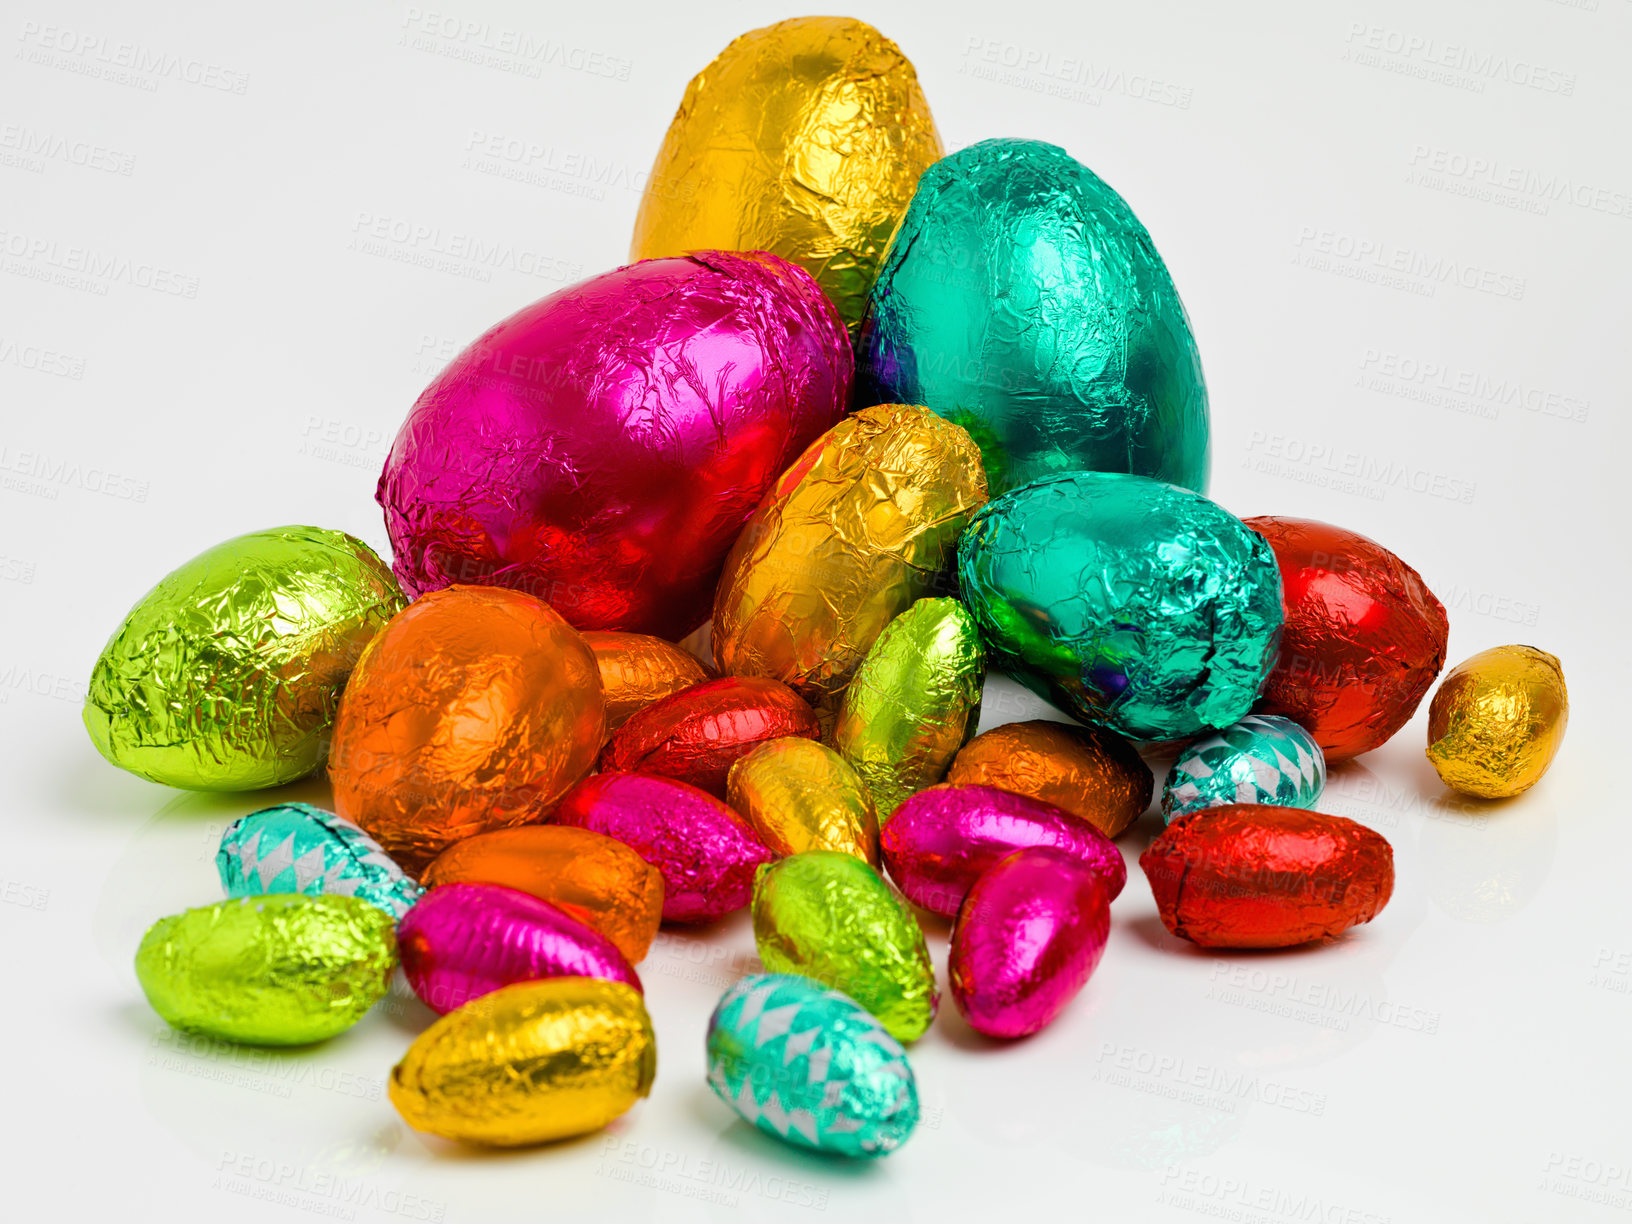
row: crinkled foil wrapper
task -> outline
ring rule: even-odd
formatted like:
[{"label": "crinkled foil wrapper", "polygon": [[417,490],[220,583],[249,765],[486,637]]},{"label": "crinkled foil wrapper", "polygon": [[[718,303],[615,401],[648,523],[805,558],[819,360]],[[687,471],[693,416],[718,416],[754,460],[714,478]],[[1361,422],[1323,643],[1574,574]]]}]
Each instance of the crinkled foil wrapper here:
[{"label": "crinkled foil wrapper", "polygon": [[1273,554],[1263,539],[1214,502],[1178,486],[1123,474],[1076,472],[1039,480],[1000,498],[975,516],[959,547],[960,590],[991,651],[991,661],[1081,718],[1142,741],[1177,738],[1232,724],[1248,713],[1275,661],[1282,620],[1281,588]]},{"label": "crinkled foil wrapper", "polygon": [[342,690],[363,649],[404,602],[387,566],[364,543],[343,532],[293,525],[248,534],[214,546],[166,576],[128,614],[94,665],[83,715],[92,740],[107,760],[150,781],[189,789],[231,791],[260,789],[295,781],[321,766]]},{"label": "crinkled foil wrapper", "polygon": [[1506,798],[1526,791],[1546,773],[1563,741],[1568,719],[1568,695],[1559,658],[1527,645],[1503,645],[1480,653],[1451,669],[1430,703],[1427,756],[1446,785],[1462,793],[1485,798]]},{"label": "crinkled foil wrapper", "polygon": [[1188,812],[1226,804],[1266,804],[1311,809],[1324,790],[1327,775],[1323,752],[1308,732],[1291,720],[1277,716],[1251,715],[1232,726],[1202,737],[1183,746],[1164,783],[1162,809],[1165,821]]},{"label": "crinkled foil wrapper", "polygon": [[628,266],[562,290],[496,325],[454,360],[419,398],[397,436],[378,485],[399,580],[413,596],[455,583],[511,587],[536,595],[578,628],[625,630],[679,640],[705,621],[720,566],[743,524],[779,473],[848,407],[853,359],[847,337],[830,303],[804,271],[772,255],[705,251]]},{"label": "crinkled foil wrapper", "polygon": [[1092,824],[1108,837],[1116,837],[1149,808],[1154,792],[1153,775],[1131,743],[1108,728],[1037,720],[1000,725],[971,739],[954,758],[945,780],[949,784],[989,786],[1053,804]]},{"label": "crinkled foil wrapper", "polygon": [[1392,847],[1379,833],[1345,818],[1292,808],[1263,805],[1226,805],[1177,817],[1143,853],[1139,862],[1150,884],[1164,925],[1176,936],[1213,948],[1277,948],[1333,937],[1354,925],[1371,921],[1391,897],[1394,879]]},{"label": "crinkled foil wrapper", "polygon": [[406,976],[417,997],[441,1015],[513,983],[556,977],[588,977],[620,982],[640,990],[640,979],[621,952],[604,935],[533,895],[494,884],[454,883],[432,888],[404,919],[398,929],[399,956]]},{"label": "crinkled foil wrapper", "polygon": [[752,825],[764,843],[778,856],[793,855],[815,848],[850,853],[875,867],[879,866],[878,821],[867,786],[842,756],[824,744],[800,737],[786,737],[761,744],[733,764],[727,780],[727,802]]},{"label": "crinkled foil wrapper", "polygon": [[337,815],[304,803],[288,803],[265,808],[234,821],[225,830],[216,855],[217,871],[227,897],[290,893],[355,896],[377,906],[399,920],[420,897],[423,891],[362,829]]},{"label": "crinkled foil wrapper", "polygon": [[801,265],[816,279],[852,332],[858,325],[881,258],[924,170],[941,156],[941,143],[913,67],[896,45],[864,22],[847,18],[813,17],[784,21],[740,36],[691,81],[661,147],[644,190],[631,247],[631,259],[678,254],[698,248],[769,251]]},{"label": "crinkled foil wrapper", "polygon": [[1267,516],[1248,519],[1245,524],[1269,541],[1282,576],[1285,619],[1278,659],[1254,711],[1288,717],[1310,731],[1331,765],[1379,747],[1408,722],[1444,664],[1448,642],[1448,621],[1444,608],[1416,571],[1383,546],[1357,533],[1319,521]]},{"label": "crinkled foil wrapper", "polygon": [[405,1121],[417,1130],[478,1145],[516,1146],[549,1142],[599,1130],[649,1094],[656,1072],[656,1038],[640,993],[626,985],[596,979],[569,977],[512,985],[484,996],[440,1019],[416,1039],[390,1077],[387,1094]]},{"label": "crinkled foil wrapper", "polygon": [[650,635],[605,631],[587,631],[582,636],[595,655],[600,672],[606,715],[606,731],[610,735],[633,714],[659,700],[711,678],[711,673],[699,659],[680,646]]},{"label": "crinkled foil wrapper", "polygon": [[174,1028],[232,1042],[268,1046],[301,1045],[330,1038],[353,1026],[388,990],[397,962],[394,920],[383,909],[355,897],[281,894],[228,900],[161,919],[144,936],[135,959],[136,975],[151,1007]]},{"label": "crinkled foil wrapper", "polygon": [[875,642],[846,688],[834,732],[834,745],[865,782],[883,821],[912,793],[941,781],[954,757],[977,725],[985,670],[985,651],[972,616],[955,598],[920,599],[888,625]]},{"label": "crinkled foil wrapper", "polygon": [[554,801],[591,769],[603,738],[603,704],[595,658],[580,636],[555,612],[529,595],[501,588],[453,587],[420,598],[392,620],[366,650],[346,691],[336,726],[330,772],[337,809],[372,835],[409,871],[417,873],[446,846],[467,836],[541,819]]},{"label": "crinkled foil wrapper", "polygon": [[929,1029],[940,1000],[925,938],[910,908],[865,861],[843,852],[814,850],[764,865],[756,875],[752,911],[755,939],[761,961],[770,973],[798,973],[846,994],[877,1017],[884,1030],[908,1045]]},{"label": "crinkled foil wrapper", "polygon": [[716,597],[712,632],[716,662],[728,674],[771,676],[786,682],[810,702],[829,729],[846,683],[885,627],[918,598],[946,585],[958,538],[973,512],[986,502],[986,486],[978,452],[966,432],[920,407],[895,404],[874,406],[851,416],[812,445],[776,483],[744,529],[727,560]]},{"label": "crinkled foil wrapper", "polygon": [[487,883],[529,893],[606,936],[632,965],[644,958],[659,928],[664,900],[663,876],[627,844],[591,830],[559,825],[526,825],[478,835],[449,845],[426,869],[421,878],[426,888],[455,883]]},{"label": "crinkled foil wrapper", "polygon": [[1117,193],[1060,148],[1034,140],[994,139],[960,149],[926,171],[879,271],[858,345],[858,391],[862,402],[919,402],[965,426],[982,447],[993,497],[1045,475],[1073,469],[1132,472],[1206,492],[1209,468],[1209,410],[1199,354],[1179,295],[1147,231]]}]

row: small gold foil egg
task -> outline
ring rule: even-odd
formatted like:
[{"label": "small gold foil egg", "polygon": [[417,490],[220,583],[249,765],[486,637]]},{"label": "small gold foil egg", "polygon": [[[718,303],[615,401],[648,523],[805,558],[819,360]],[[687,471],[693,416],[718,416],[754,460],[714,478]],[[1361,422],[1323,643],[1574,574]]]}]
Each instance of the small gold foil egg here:
[{"label": "small gold foil egg", "polygon": [[610,631],[590,631],[581,634],[595,656],[601,678],[605,708],[605,729],[608,737],[633,714],[659,700],[712,677],[701,661],[684,648],[657,637],[634,633]]},{"label": "small gold foil egg", "polygon": [[1483,798],[1513,797],[1534,785],[1547,771],[1562,742],[1568,720],[1568,695],[1560,661],[1549,653],[1524,645],[1503,645],[1476,654],[1449,672],[1430,702],[1427,756],[1446,785],[1456,791]]},{"label": "small gold foil egg", "polygon": [[859,857],[875,867],[879,865],[879,827],[867,788],[852,767],[834,750],[814,740],[787,736],[758,746],[733,765],[727,781],[727,802],[750,822],[763,841],[778,855],[787,856],[815,849],[833,850]]}]

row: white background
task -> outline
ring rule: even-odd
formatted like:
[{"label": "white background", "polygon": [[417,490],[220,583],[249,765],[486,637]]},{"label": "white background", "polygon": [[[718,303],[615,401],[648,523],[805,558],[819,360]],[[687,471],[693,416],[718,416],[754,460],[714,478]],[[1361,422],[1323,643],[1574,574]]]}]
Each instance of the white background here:
[{"label": "white background", "polygon": [[[1419,568],[1450,609],[1452,660],[1501,642],[1531,642],[1563,657],[1575,708],[1553,773],[1521,800],[1483,807],[1449,798],[1422,757],[1424,718],[1334,779],[1320,807],[1370,823],[1394,843],[1399,887],[1381,918],[1333,947],[1217,958],[1167,938],[1135,868],[1102,966],[1069,1014],[1035,1040],[1002,1049],[973,1038],[950,1007],[913,1053],[926,1116],[911,1144],[883,1163],[844,1166],[787,1149],[736,1121],[703,1085],[701,1039],[713,1001],[753,957],[745,924],[705,938],[667,933],[641,968],[661,1043],[655,1093],[602,1136],[519,1155],[460,1152],[406,1130],[382,1095],[383,1078],[428,1014],[405,998],[320,1049],[271,1057],[178,1041],[145,1007],[129,965],[141,932],[159,916],[216,898],[212,851],[224,823],[265,801],[173,793],[105,765],[81,730],[78,707],[93,659],[127,607],[174,565],[229,535],[290,521],[345,528],[384,548],[372,490],[388,440],[419,390],[462,344],[527,301],[624,261],[641,181],[688,79],[739,32],[794,13],[741,5],[452,3],[105,4],[6,0],[0,20],[0,514],[0,729],[6,754],[0,932],[6,956],[2,1133],[8,1218],[88,1214],[173,1220],[350,1219],[754,1220],[1028,1218],[1297,1221],[1615,1221],[1632,1206],[1627,1037],[1632,1005],[1625,766],[1627,266],[1632,249],[1628,0],[1441,0],[1435,3],[876,4],[862,12],[914,60],[949,150],[992,135],[1059,142],[1124,194],[1154,235],[1195,322],[1214,409],[1214,495],[1236,513],[1316,516],[1371,534]],[[1036,710],[994,681],[987,724]],[[524,33],[548,55],[461,58]],[[1131,862],[1157,827],[1150,816],[1121,842]],[[496,265],[456,254],[474,242],[507,252]],[[74,281],[74,251],[91,251],[100,269]]]}]

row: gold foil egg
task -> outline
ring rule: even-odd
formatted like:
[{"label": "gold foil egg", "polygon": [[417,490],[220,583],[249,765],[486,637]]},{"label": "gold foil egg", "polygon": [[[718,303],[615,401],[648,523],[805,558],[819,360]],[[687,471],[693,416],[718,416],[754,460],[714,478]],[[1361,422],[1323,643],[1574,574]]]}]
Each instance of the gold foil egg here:
[{"label": "gold foil egg", "polygon": [[727,803],[751,823],[763,842],[780,857],[816,849],[832,850],[856,856],[876,868],[879,863],[879,831],[875,811],[865,784],[840,754],[819,742],[801,737],[784,737],[756,747],[732,766],[727,783]]},{"label": "gold foil egg", "polygon": [[1153,777],[1132,743],[1108,728],[1081,726],[1041,720],[1000,725],[975,737],[956,754],[945,780],[954,785],[979,784],[1049,802],[1091,823],[1108,837],[1115,837],[1147,810],[1153,798]]},{"label": "gold foil egg", "polygon": [[417,1130],[475,1144],[515,1146],[553,1141],[598,1130],[648,1095],[656,1073],[656,1043],[650,1019],[639,992],[626,985],[593,978],[563,977],[510,985],[478,998],[441,1018],[416,1039],[389,1077],[388,1096],[406,1122]]},{"label": "gold foil egg", "polygon": [[658,154],[641,201],[631,248],[631,261],[707,249],[770,251],[798,264],[817,280],[854,336],[886,246],[924,170],[942,156],[941,142],[912,65],[895,44],[865,23],[850,18],[812,17],[789,20],[741,35],[690,82]]},{"label": "gold foil egg", "polygon": [[612,631],[586,631],[581,635],[594,654],[601,679],[605,710],[605,731],[608,736],[633,714],[655,702],[710,678],[710,672],[699,659],[683,648],[660,638],[642,634]]},{"label": "gold foil egg", "polygon": [[1443,782],[1454,790],[1485,799],[1516,796],[1534,785],[1546,773],[1564,738],[1568,716],[1568,694],[1559,658],[1527,645],[1504,645],[1478,653],[1448,672],[1430,704],[1427,755]]}]

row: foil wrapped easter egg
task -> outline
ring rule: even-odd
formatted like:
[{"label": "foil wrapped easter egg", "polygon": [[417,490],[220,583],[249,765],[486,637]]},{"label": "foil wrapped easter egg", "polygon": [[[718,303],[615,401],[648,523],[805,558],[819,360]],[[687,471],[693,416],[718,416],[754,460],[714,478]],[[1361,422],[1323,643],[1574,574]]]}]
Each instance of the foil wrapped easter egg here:
[{"label": "foil wrapped easter egg", "polygon": [[1448,640],[1448,621],[1443,607],[1415,570],[1383,546],[1357,533],[1319,521],[1265,516],[1245,521],[1269,542],[1281,575],[1286,618],[1277,661],[1254,712],[1288,717],[1308,729],[1330,765],[1379,747],[1408,722],[1444,664]]},{"label": "foil wrapped easter egg", "polygon": [[960,591],[987,641],[993,665],[1004,668],[1080,718],[1140,740],[1180,738],[1234,723],[1248,713],[1275,660],[1282,618],[1280,584],[1273,556],[1264,540],[1215,503],[1186,489],[1144,478],[1112,473],[1076,472],[1035,481],[999,499],[975,516],[959,548]]},{"label": "foil wrapped easter egg", "polygon": [[94,744],[108,761],[150,781],[189,789],[223,791],[253,790],[285,784],[314,772],[327,755],[331,730],[342,690],[363,649],[404,602],[388,568],[364,543],[340,531],[292,525],[240,536],[213,547],[170,573],[132,608],[97,659],[89,684],[82,718]]},{"label": "foil wrapped easter egg", "polygon": [[978,721],[986,655],[972,616],[957,599],[943,598],[920,599],[892,621],[877,638],[845,690],[834,730],[834,745],[864,781],[883,821],[911,794],[939,782]]},{"label": "foil wrapped easter egg", "polygon": [[996,862],[1019,850],[1040,846],[1062,850],[1104,877],[1109,899],[1114,900],[1126,883],[1126,867],[1115,844],[1093,825],[1063,809],[1037,799],[984,786],[943,784],[925,789],[905,801],[881,830],[881,852],[891,878],[911,902],[942,916],[954,917],[973,883]]},{"label": "foil wrapped easter egg", "polygon": [[1326,771],[1323,752],[1307,731],[1291,720],[1275,716],[1250,715],[1230,727],[1201,737],[1185,745],[1167,776],[1161,806],[1166,822],[1186,813],[1222,805],[1265,804],[1310,809],[1325,789]]},{"label": "foil wrapped easter egg", "polygon": [[832,850],[857,856],[875,867],[879,865],[878,822],[867,787],[841,755],[817,741],[798,737],[787,737],[760,744],[733,764],[727,782],[727,803],[744,817],[771,851],[780,856],[798,854],[813,849]]},{"label": "foil wrapped easter egg", "polygon": [[176,1029],[238,1043],[258,1045],[302,1045],[331,1038],[351,1027],[387,992],[397,963],[393,918],[381,908],[355,897],[290,894],[232,899],[163,918],[145,933],[135,958],[136,977],[155,1012]]},{"label": "foil wrapped easter egg", "polygon": [[889,1154],[908,1139],[920,1118],[916,1080],[903,1048],[870,1013],[842,993],[796,975],[758,974],[745,977],[724,993],[710,1018],[706,1040],[707,1080],[714,1092],[746,1122],[792,1145],[849,1157],[870,1158]]},{"label": "foil wrapped easter egg", "polygon": [[603,737],[603,704],[594,656],[578,634],[554,611],[528,594],[502,588],[452,587],[421,597],[392,620],[366,650],[344,695],[329,770],[338,811],[368,831],[409,871],[418,872],[448,844],[476,834],[540,819],[561,795],[590,770]]},{"label": "foil wrapped easter egg", "polygon": [[1227,805],[1177,817],[1140,857],[1140,864],[1150,884],[1164,925],[1175,935],[1209,948],[1277,948],[1334,937],[1352,926],[1372,920],[1390,899],[1394,880],[1392,848],[1384,838],[1367,827],[1345,818],[1292,808],[1260,805]]},{"label": "foil wrapped easter egg", "polygon": [[492,884],[524,892],[550,904],[609,939],[632,965],[645,956],[659,928],[664,898],[663,876],[627,844],[587,829],[554,824],[522,826],[485,833],[452,844],[430,863],[420,878],[427,888],[458,883]]},{"label": "foil wrapped easter egg", "polygon": [[654,702],[709,679],[709,674],[700,660],[682,647],[649,635],[604,631],[587,631],[582,636],[595,655],[600,675],[605,706],[606,731],[610,735],[633,714]]},{"label": "foil wrapped easter egg", "polygon": [[962,902],[952,937],[949,964],[950,989],[958,1011],[976,1032],[996,1038],[1020,1038],[1039,1031],[1053,1021],[1082,989],[1102,957],[1109,932],[1109,896],[1104,876],[1069,853],[1049,847],[1035,847],[1016,852],[993,865],[978,878]]},{"label": "foil wrapped easter egg", "polygon": [[1568,695],[1559,658],[1530,646],[1508,645],[1485,650],[1451,669],[1430,703],[1427,755],[1443,782],[1453,790],[1483,798],[1505,798],[1519,794],[1533,786],[1547,771],[1563,741],[1568,719]]},{"label": "foil wrapped easter egg", "polygon": [[625,843],[661,873],[663,884],[662,919],[688,923],[709,922],[747,906],[752,895],[755,870],[774,856],[742,817],[710,794],[674,779],[622,773],[602,773],[585,780],[565,796],[549,817],[553,824],[590,830]]},{"label": "foil wrapped easter egg", "polygon": [[816,279],[850,329],[858,325],[882,255],[923,171],[941,155],[941,143],[913,67],[896,45],[866,23],[838,16],[790,19],[740,36],[690,82],[645,184],[631,247],[631,259],[678,254],[698,248],[770,251],[800,265]]},{"label": "foil wrapped easter egg", "polygon": [[452,362],[419,398],[394,442],[378,486],[399,580],[412,596],[456,583],[510,587],[534,594],[579,628],[623,630],[678,640],[705,621],[719,568],[741,527],[779,473],[847,409],[852,360],[845,330],[819,288],[804,271],[771,255],[704,252],[634,264],[561,290],[493,327]]},{"label": "foil wrapped easter egg", "polygon": [[601,753],[599,767],[604,772],[634,772],[676,778],[720,798],[725,795],[728,773],[735,762],[758,745],[787,736],[814,738],[818,733],[817,717],[805,701],[784,684],[761,677],[732,675],[693,686],[649,706],[632,716],[610,739]]},{"label": "foil wrapped easter egg", "polygon": [[1057,146],[1031,140],[993,139],[956,151],[925,172],[877,275],[858,345],[858,388],[862,403],[921,403],[964,426],[982,447],[993,497],[1039,478],[1077,469],[1134,473],[1205,492],[1209,466],[1209,408],[1200,359],[1181,300],[1150,236],[1120,195]]},{"label": "foil wrapped easter egg", "polygon": [[422,890],[362,829],[337,815],[304,803],[288,803],[266,808],[236,820],[225,829],[216,857],[217,871],[227,897],[255,896],[279,893],[355,896],[400,919],[422,894]]},{"label": "foil wrapped easter egg", "polygon": [[611,940],[554,906],[527,893],[492,884],[456,883],[432,888],[401,922],[398,932],[399,955],[406,976],[417,997],[442,1015],[507,985],[544,978],[577,977],[606,979],[641,989],[639,977]]},{"label": "foil wrapped easter egg", "polygon": [[1088,822],[1109,837],[1115,837],[1147,810],[1153,795],[1153,776],[1130,742],[1105,727],[1073,725],[1041,720],[1004,724],[974,737],[955,756],[945,779],[948,784],[988,786],[1050,803]]},{"label": "foil wrapped easter egg", "polygon": [[986,489],[978,452],[965,432],[922,408],[897,404],[873,406],[851,416],[817,441],[775,482],[729,554],[716,596],[712,629],[715,659],[723,673],[771,676],[789,684],[814,706],[828,726],[853,672],[888,624],[944,578],[969,515],[986,501]]},{"label": "foil wrapped easter egg", "polygon": [[902,1043],[911,1043],[929,1029],[939,1002],[933,967],[922,931],[910,909],[869,864],[851,854],[814,849],[759,868],[753,894],[753,922],[756,945],[764,968],[773,973],[799,973],[843,992],[876,1016],[884,1029]]},{"label": "foil wrapped easter egg", "polygon": [[483,996],[439,1019],[417,1038],[390,1076],[387,1095],[405,1121],[417,1130],[477,1145],[518,1146],[559,1140],[599,1130],[649,1094],[656,1072],[656,1038],[640,993],[628,985],[600,979],[562,977],[511,985]]}]

